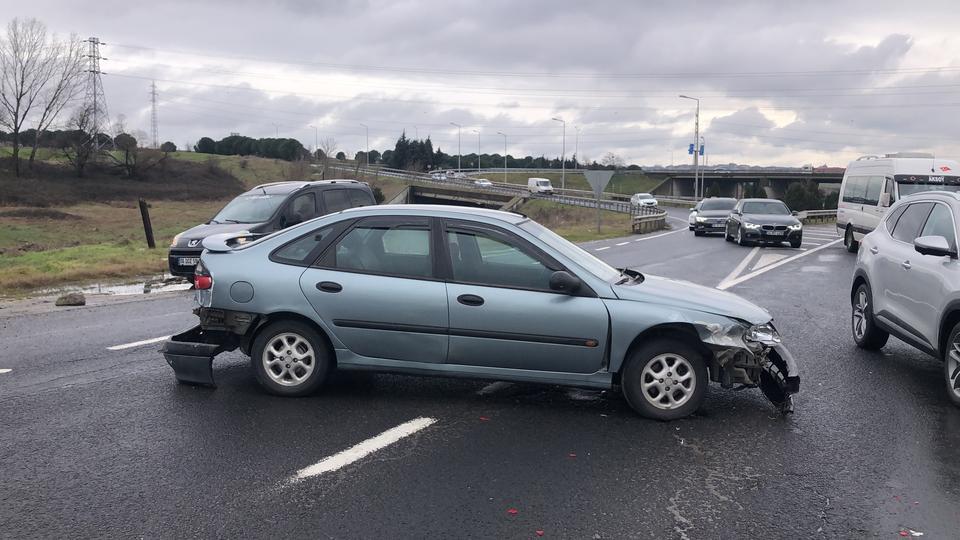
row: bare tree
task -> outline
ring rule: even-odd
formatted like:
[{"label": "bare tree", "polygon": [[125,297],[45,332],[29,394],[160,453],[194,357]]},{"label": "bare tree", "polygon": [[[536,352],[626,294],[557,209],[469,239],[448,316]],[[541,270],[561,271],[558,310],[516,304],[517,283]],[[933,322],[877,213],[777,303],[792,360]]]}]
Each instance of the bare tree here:
[{"label": "bare tree", "polygon": [[36,19],[23,20],[14,18],[7,26],[6,36],[0,36],[0,124],[12,133],[13,145],[12,154],[16,176],[20,176],[20,133],[34,109],[42,99],[45,89],[52,78],[51,69],[50,54],[46,46],[47,35],[45,26]]},{"label": "bare tree", "polygon": [[625,164],[624,159],[612,152],[606,152],[601,159],[601,164],[607,167],[615,169],[622,169]]},{"label": "bare tree", "polygon": [[82,177],[88,164],[94,157],[96,150],[93,140],[88,132],[93,128],[93,106],[85,106],[76,110],[69,121],[68,128],[62,135],[58,143],[64,156],[73,168],[78,177]]},{"label": "bare tree", "polygon": [[331,137],[327,137],[319,140],[319,148],[321,164],[321,178],[325,179],[326,177],[328,163],[337,147],[337,141]]},{"label": "bare tree", "polygon": [[29,168],[32,169],[42,133],[48,129],[56,120],[68,103],[74,101],[83,89],[84,55],[82,44],[78,36],[72,35],[65,41],[60,41],[55,37],[45,46],[48,50],[46,61],[50,79],[38,102],[35,135],[32,149],[29,158]]}]

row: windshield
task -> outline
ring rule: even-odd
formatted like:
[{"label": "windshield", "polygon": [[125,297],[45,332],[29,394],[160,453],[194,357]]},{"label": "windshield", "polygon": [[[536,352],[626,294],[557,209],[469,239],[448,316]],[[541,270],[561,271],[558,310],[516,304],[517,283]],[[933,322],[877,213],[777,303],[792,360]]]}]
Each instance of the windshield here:
[{"label": "windshield", "polygon": [[562,253],[578,265],[597,277],[606,281],[612,281],[620,277],[620,272],[547,228],[531,220],[527,220],[519,224],[521,228],[547,243]]},{"label": "windshield", "polygon": [[[732,210],[736,204],[736,200],[707,200],[702,203],[701,210],[707,211],[708,210]],[[748,205],[754,203],[747,203]]]},{"label": "windshield", "polygon": [[223,223],[231,222],[242,223],[261,223],[267,221],[286,198],[286,194],[276,195],[261,195],[244,195],[236,198],[228,204],[214,217],[212,221]]},{"label": "windshield", "polygon": [[909,184],[905,183],[898,183],[898,192],[901,197],[922,192],[937,191],[960,192],[960,185],[951,185],[927,183],[913,183]]},{"label": "windshield", "polygon": [[651,194],[647,193],[639,193],[635,195],[636,198],[641,199],[649,199],[653,198]]},{"label": "windshield", "polygon": [[749,202],[744,204],[742,212],[745,214],[756,214],[779,215],[789,215],[790,213],[786,206],[782,202],[776,201],[769,201],[765,202]]},{"label": "windshield", "polygon": [[542,180],[537,182],[537,184],[540,186],[550,186],[550,181],[546,180]]}]

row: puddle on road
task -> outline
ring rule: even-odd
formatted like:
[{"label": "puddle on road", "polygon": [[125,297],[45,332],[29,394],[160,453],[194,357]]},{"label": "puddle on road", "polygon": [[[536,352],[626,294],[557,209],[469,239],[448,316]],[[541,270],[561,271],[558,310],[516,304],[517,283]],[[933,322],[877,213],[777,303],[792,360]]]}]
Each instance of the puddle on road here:
[{"label": "puddle on road", "polygon": [[80,292],[86,294],[125,295],[135,295],[165,292],[189,290],[192,285],[188,282],[165,274],[157,278],[143,281],[123,283],[103,283],[79,287],[73,287],[55,288],[38,291],[38,294],[61,294],[71,292]]}]

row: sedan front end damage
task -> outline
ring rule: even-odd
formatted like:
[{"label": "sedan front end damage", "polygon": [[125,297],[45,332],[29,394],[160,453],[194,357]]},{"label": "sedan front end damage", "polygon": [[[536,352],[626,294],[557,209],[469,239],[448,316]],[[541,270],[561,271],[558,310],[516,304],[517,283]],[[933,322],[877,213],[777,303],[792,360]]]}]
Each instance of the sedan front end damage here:
[{"label": "sedan front end damage", "polygon": [[723,388],[759,388],[782,414],[793,413],[792,395],[799,392],[800,379],[795,359],[783,344],[778,333],[771,322],[754,325],[731,320],[729,324],[699,322],[694,324],[701,340],[713,354],[713,361],[710,365],[711,380],[720,383]]}]

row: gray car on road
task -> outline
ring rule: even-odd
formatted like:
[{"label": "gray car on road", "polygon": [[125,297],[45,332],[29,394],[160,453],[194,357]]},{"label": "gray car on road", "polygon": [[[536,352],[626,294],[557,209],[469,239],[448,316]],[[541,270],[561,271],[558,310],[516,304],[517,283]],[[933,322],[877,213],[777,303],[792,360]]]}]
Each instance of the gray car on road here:
[{"label": "gray car on road", "polygon": [[237,348],[249,355],[256,378],[268,392],[289,396],[304,395],[319,388],[333,369],[358,370],[553,384],[602,389],[619,386],[631,406],[643,416],[667,420],[689,415],[701,406],[711,380],[726,388],[758,386],[781,411],[789,411],[800,383],[796,363],[783,344],[768,312],[736,295],[701,286],[611,267],[537,223],[518,214],[450,206],[390,205],[351,209],[301,224],[250,243],[237,244],[229,233],[207,238],[195,279],[200,325],[167,341],[163,354],[182,382],[213,384],[212,358],[220,352]]},{"label": "gray car on road", "polygon": [[881,349],[892,335],[943,361],[943,370],[948,396],[955,405],[960,406],[960,266],[957,243],[957,223],[960,218],[960,193],[942,192],[924,192],[905,197],[892,206],[879,226],[860,241],[855,273],[851,290],[851,315],[853,338],[859,347],[870,350]]}]

